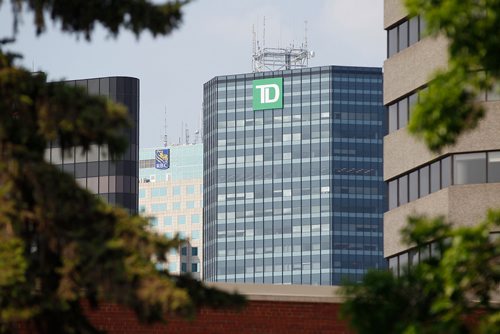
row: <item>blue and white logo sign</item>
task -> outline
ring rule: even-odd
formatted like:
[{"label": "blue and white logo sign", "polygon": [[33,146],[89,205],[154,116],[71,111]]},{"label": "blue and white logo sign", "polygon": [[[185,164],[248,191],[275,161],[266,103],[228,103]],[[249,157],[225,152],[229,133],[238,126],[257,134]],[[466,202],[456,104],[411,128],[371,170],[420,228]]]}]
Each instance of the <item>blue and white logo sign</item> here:
[{"label": "blue and white logo sign", "polygon": [[161,149],[155,151],[155,168],[164,170],[169,168],[170,164],[170,149]]}]

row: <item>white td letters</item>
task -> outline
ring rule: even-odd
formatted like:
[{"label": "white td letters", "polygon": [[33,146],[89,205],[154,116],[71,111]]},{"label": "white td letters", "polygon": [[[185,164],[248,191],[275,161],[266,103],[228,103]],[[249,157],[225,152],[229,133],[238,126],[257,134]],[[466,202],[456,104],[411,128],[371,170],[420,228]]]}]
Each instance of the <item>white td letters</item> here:
[{"label": "white td letters", "polygon": [[[270,103],[274,103],[278,101],[280,97],[280,89],[278,85],[276,84],[267,84],[263,85],[256,85],[255,88],[259,90],[260,90],[260,103],[265,104]],[[270,93],[271,89],[274,89],[274,96],[271,100],[270,95]]]}]

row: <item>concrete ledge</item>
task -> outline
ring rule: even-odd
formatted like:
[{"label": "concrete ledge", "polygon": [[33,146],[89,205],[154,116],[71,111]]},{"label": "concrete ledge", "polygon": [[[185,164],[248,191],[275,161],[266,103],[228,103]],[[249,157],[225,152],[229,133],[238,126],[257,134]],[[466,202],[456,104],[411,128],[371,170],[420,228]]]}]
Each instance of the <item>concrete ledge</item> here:
[{"label": "concrete ledge", "polygon": [[[387,180],[427,163],[439,156],[428,150],[424,143],[408,133],[406,128],[402,128],[384,137],[384,180]],[[484,105],[487,112],[485,118],[481,120],[477,128],[462,135],[454,146],[444,148],[440,155],[452,153],[493,150],[500,150],[500,137],[497,130],[500,129],[500,101],[493,102],[485,102]]]},{"label": "concrete ledge", "polygon": [[344,299],[339,292],[340,287],[336,286],[320,286],[298,285],[283,285],[240,283],[220,283],[206,282],[207,285],[228,292],[237,292],[245,296],[250,300],[265,301],[285,301],[296,302],[319,303],[342,303]]},{"label": "concrete ledge", "polygon": [[450,222],[456,226],[473,226],[485,219],[486,215],[488,209],[500,209],[500,204],[498,201],[498,194],[500,194],[500,183],[457,185],[449,187],[389,211],[384,214],[384,257],[388,257],[405,250],[409,247],[401,242],[401,229],[407,225],[407,217],[413,215],[425,215],[432,217],[442,215],[447,217]]},{"label": "concrete ledge", "polygon": [[411,92],[425,85],[432,77],[435,71],[439,69],[445,69],[448,65],[448,43],[445,37],[440,36],[436,38],[432,37],[427,37],[388,58],[384,63],[384,93],[383,100],[386,105]]}]

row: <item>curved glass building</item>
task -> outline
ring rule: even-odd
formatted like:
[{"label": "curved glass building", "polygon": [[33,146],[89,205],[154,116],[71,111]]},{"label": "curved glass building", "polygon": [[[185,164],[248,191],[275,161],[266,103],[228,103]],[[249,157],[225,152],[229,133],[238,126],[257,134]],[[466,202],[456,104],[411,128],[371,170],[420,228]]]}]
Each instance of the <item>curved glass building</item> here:
[{"label": "curved glass building", "polygon": [[90,94],[104,96],[127,107],[132,126],[125,130],[125,136],[128,140],[129,146],[126,152],[119,158],[112,161],[105,146],[92,145],[89,151],[84,153],[76,146],[67,150],[66,154],[62,154],[60,146],[56,143],[52,143],[46,150],[45,159],[73,176],[81,186],[98,195],[110,204],[121,206],[131,213],[138,213],[138,167],[139,115],[139,79],[130,77],[105,77],[99,78],[66,81],[65,84],[83,87]]}]

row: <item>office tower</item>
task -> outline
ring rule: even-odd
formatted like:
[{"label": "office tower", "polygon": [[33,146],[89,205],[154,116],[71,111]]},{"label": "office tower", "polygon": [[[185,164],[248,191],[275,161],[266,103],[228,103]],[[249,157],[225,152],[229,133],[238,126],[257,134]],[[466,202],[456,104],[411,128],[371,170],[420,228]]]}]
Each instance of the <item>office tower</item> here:
[{"label": "office tower", "polygon": [[121,206],[131,213],[137,213],[138,201],[137,197],[138,191],[138,158],[139,122],[139,80],[131,77],[107,77],[67,81],[67,85],[74,85],[82,87],[90,94],[104,96],[127,107],[132,126],[123,133],[128,140],[129,146],[127,150],[119,159],[111,160],[106,148],[91,144],[90,150],[84,154],[78,147],[69,149],[67,153],[63,155],[60,146],[56,143],[52,143],[46,150],[45,159],[73,176],[81,186],[98,195],[110,204]]},{"label": "office tower", "polygon": [[193,145],[181,145],[162,148],[140,150],[139,185],[139,209],[142,215],[151,217],[151,229],[172,238],[178,232],[180,237],[188,241],[177,250],[173,250],[168,256],[168,270],[172,273],[190,273],[197,278],[201,278],[202,246],[202,239],[203,157],[203,145],[198,143]]},{"label": "office tower", "polygon": [[485,216],[487,208],[497,207],[500,200],[500,140],[497,127],[500,123],[500,97],[492,92],[484,92],[479,99],[487,111],[487,115],[475,130],[463,134],[455,145],[445,148],[438,154],[431,153],[423,142],[419,141],[409,134],[406,128],[413,103],[417,101],[420,91],[426,88],[428,81],[437,69],[445,69],[447,65],[447,40],[443,37],[424,37],[425,23],[419,16],[409,18],[402,0],[385,0],[384,17],[384,27],[387,31],[388,41],[388,57],[384,64],[384,103],[388,108],[388,119],[389,133],[384,139],[384,178],[389,184],[389,210],[384,216],[384,255],[388,258],[390,267],[395,273],[399,273],[406,268],[437,252],[432,242],[419,249],[411,248],[400,241],[400,230],[406,225],[406,218],[412,214],[425,214],[431,216],[444,216],[457,225],[472,225],[481,221]]},{"label": "office tower", "polygon": [[243,282],[289,284],[338,284],[344,279],[359,281],[368,268],[383,268],[385,264],[382,252],[382,220],[386,207],[386,190],[382,175],[382,139],[386,132],[386,116],[382,101],[382,73],[381,68],[327,66],[222,76],[215,77],[204,85],[204,211],[203,215],[204,241],[204,280],[223,282]]}]

